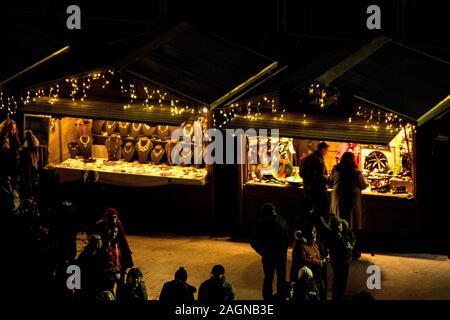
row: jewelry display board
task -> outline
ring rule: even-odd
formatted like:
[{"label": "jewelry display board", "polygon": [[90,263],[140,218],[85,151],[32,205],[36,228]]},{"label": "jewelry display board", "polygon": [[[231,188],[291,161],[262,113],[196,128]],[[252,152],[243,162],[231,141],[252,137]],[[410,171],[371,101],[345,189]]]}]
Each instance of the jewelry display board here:
[{"label": "jewelry display board", "polygon": [[[178,147],[174,149],[178,142],[170,140],[170,133],[179,128],[183,130],[183,137],[193,137],[193,124],[184,123],[178,127],[163,125],[154,125],[116,121],[76,119],[67,122],[73,130],[66,131],[67,140],[63,146],[68,152],[59,164],[50,164],[50,168],[55,168],[62,180],[69,181],[73,178],[78,179],[82,171],[93,170],[100,172],[103,182],[118,185],[147,186],[174,183],[183,184],[204,185],[208,170],[204,164],[194,166],[194,148],[192,143],[189,151],[189,143],[184,144],[185,149]],[[171,155],[175,151],[176,161],[172,162]]]}]

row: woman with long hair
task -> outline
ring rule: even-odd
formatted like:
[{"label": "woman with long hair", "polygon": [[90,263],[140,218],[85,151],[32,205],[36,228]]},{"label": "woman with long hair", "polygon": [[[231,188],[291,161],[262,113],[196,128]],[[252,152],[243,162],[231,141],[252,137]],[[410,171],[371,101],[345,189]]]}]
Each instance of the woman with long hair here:
[{"label": "woman with long hair", "polygon": [[345,152],[340,161],[335,167],[332,172],[330,180],[330,184],[333,188],[331,198],[330,213],[348,221],[350,229],[359,230],[364,229],[364,218],[362,208],[361,191],[365,189],[368,186],[361,172],[356,165],[354,153],[349,152]]}]

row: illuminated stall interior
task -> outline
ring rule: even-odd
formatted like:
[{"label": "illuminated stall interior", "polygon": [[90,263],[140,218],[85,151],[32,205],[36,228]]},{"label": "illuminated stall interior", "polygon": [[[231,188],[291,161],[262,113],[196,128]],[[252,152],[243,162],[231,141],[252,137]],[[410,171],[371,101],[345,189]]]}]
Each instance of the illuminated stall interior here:
[{"label": "illuminated stall interior", "polygon": [[[154,85],[151,86],[124,76],[116,77],[113,70],[109,69],[58,83],[48,89],[49,93],[42,89],[30,92],[25,108],[25,128],[33,129],[33,120],[47,118],[38,111],[46,110],[50,115],[47,117],[48,129],[48,156],[46,167],[59,173],[60,183],[79,179],[82,171],[91,170],[99,171],[101,182],[121,185],[148,186],[166,183],[205,185],[208,170],[202,163],[194,164],[194,152],[202,154],[205,142],[201,140],[194,149],[194,125],[199,132],[207,128],[207,108],[183,100]],[[125,103],[115,101],[107,102],[92,98],[85,102],[88,90],[106,90],[111,97],[111,90],[107,87],[115,82],[120,83],[120,92],[130,100]],[[192,143],[177,146],[178,142],[183,139]],[[174,139],[171,135],[178,129],[178,133]],[[66,116],[72,113],[79,117]],[[92,113],[92,118],[86,117]],[[137,122],[139,118],[144,122]]]},{"label": "illuminated stall interior", "polygon": [[[358,169],[362,171],[370,187],[362,193],[378,193],[388,195],[413,196],[414,186],[412,175],[412,168],[411,155],[413,151],[411,126],[407,126],[404,130],[399,131],[395,137],[386,145],[369,144],[349,142],[326,141],[329,145],[328,153],[324,159],[327,170],[330,174],[344,152],[350,151],[354,154]],[[282,186],[302,186],[302,179],[299,175],[299,167],[303,158],[315,150],[319,140],[280,137],[279,139],[274,139],[270,137],[247,137],[247,152],[246,183],[257,184],[270,184]],[[273,148],[279,148],[280,159],[276,162],[264,159],[265,155],[271,157]],[[252,164],[252,152],[254,157],[258,157],[256,164]],[[263,148],[267,144],[269,148]],[[286,161],[279,163],[281,159]],[[276,140],[275,145],[272,140]]]},{"label": "illuminated stall interior", "polygon": [[[280,158],[274,163],[262,165],[249,163],[238,166],[237,178],[240,186],[241,226],[248,231],[256,223],[261,205],[266,201],[272,201],[291,223],[304,209],[304,197],[301,178],[297,174],[302,158],[315,149],[319,141],[326,141],[330,146],[325,162],[329,174],[342,153],[347,150],[354,152],[360,168],[370,186],[363,192],[363,203],[366,220],[366,232],[413,234],[419,230],[418,179],[426,177],[428,169],[422,161],[418,169],[418,160],[431,141],[418,140],[418,134],[423,131],[424,124],[444,110],[448,96],[448,86],[440,70],[447,65],[438,60],[385,38],[381,37],[359,48],[345,48],[324,54],[306,63],[301,62],[289,66],[286,70],[238,100],[214,112],[214,122],[217,127],[227,129],[266,130],[269,137],[271,130],[278,130],[280,139]],[[251,136],[246,141],[244,152],[259,154],[258,140]],[[417,65],[427,65],[426,70],[421,70],[419,78],[415,69]],[[426,191],[422,187],[421,196]]]},{"label": "illuminated stall interior", "polygon": [[[97,171],[112,204],[140,231],[159,230],[188,232],[196,230],[210,231],[214,216],[216,197],[213,166],[202,164],[202,154],[208,140],[196,141],[195,130],[212,128],[212,110],[234,99],[279,68],[277,62],[213,34],[195,29],[188,24],[183,23],[173,28],[166,28],[90,50],[72,48],[9,84],[12,91],[17,91],[23,102],[17,110],[23,115],[25,129],[33,129],[41,143],[42,154],[43,178],[52,181],[58,181],[65,194],[75,195],[84,172],[90,169]],[[176,148],[180,136],[172,139],[172,134],[180,128],[182,137],[192,137],[191,147]],[[143,199],[149,209],[162,214],[141,215],[142,202],[134,199]]]}]

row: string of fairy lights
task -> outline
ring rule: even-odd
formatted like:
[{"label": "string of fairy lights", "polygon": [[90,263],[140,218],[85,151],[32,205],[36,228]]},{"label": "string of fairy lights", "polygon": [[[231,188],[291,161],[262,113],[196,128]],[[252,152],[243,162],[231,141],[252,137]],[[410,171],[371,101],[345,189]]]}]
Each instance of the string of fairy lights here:
[{"label": "string of fairy lights", "polygon": [[[287,120],[286,117],[286,109],[279,106],[277,96],[274,95],[269,97],[265,96],[255,99],[238,103],[234,103],[221,109],[213,114],[213,119],[214,127],[223,128],[236,117],[241,117],[252,121],[256,121],[261,119],[283,121]],[[415,130],[415,126],[411,124],[406,120],[400,116],[391,112],[386,112],[381,109],[364,105],[358,105],[355,109],[352,115],[347,118],[348,123],[356,122],[362,125],[368,130],[384,130],[391,133],[396,133],[408,126]],[[309,117],[306,113],[302,113],[298,124],[310,124]],[[324,106],[318,105],[322,110]]]},{"label": "string of fairy lights", "polygon": [[122,73],[111,68],[92,72],[75,77],[69,77],[40,87],[28,89],[17,94],[13,94],[4,92],[0,92],[0,111],[5,111],[8,117],[15,115],[21,104],[26,105],[46,98],[51,105],[56,104],[59,98],[70,98],[74,104],[82,103],[87,99],[90,92],[95,86],[97,95],[97,89],[108,89],[112,87],[111,85],[116,82],[120,88],[121,95],[130,101],[122,106],[124,110],[135,108],[142,108],[146,111],[150,111],[157,107],[168,110],[173,116],[188,113],[201,116],[209,111],[206,106],[198,106],[185,101],[180,100],[177,96],[159,87],[153,85],[145,84],[135,79],[131,79]]},{"label": "string of fairy lights", "polygon": [[[226,124],[233,120],[235,117],[240,116],[251,121],[256,121],[262,118],[264,110],[270,109],[271,111],[270,115],[273,119],[282,121],[284,118],[284,114],[286,110],[277,106],[278,105],[277,96],[273,95],[274,96],[264,96],[254,99],[238,103],[233,103],[220,109],[218,112],[213,113],[213,121],[214,127],[218,127],[220,129],[224,128]],[[264,115],[266,115],[265,111]]]},{"label": "string of fairy lights", "polygon": [[[110,89],[113,82],[117,83],[123,97],[130,101],[122,106],[124,110],[138,108],[150,111],[156,107],[168,109],[173,116],[189,113],[204,119],[209,110],[206,106],[194,106],[186,101],[182,101],[173,94],[159,87],[142,83],[125,75],[121,72],[109,68],[103,70],[95,71],[76,77],[69,77],[41,87],[28,89],[24,92],[12,94],[0,92],[0,111],[6,111],[8,117],[13,116],[17,111],[21,104],[25,105],[45,98],[52,105],[57,103],[58,99],[65,96],[71,99],[74,104],[83,103],[88,97],[89,92],[93,88]],[[272,94],[229,105],[216,110],[212,113],[213,127],[221,130],[231,121],[238,116],[251,121],[257,121],[263,118],[279,121],[285,121],[285,115],[286,109],[280,106],[277,94]],[[358,120],[363,123],[364,127],[369,130],[385,130],[391,133],[399,132],[408,124],[406,120],[396,114],[362,104],[356,107],[353,115],[347,118],[348,123]],[[308,116],[303,114],[302,124],[308,123]],[[415,126],[410,125],[414,131]]]},{"label": "string of fairy lights", "polygon": [[415,126],[410,124],[404,119],[396,114],[389,112],[384,111],[380,109],[367,106],[361,106],[361,105],[356,108],[355,114],[347,119],[350,124],[354,118],[362,120],[364,124],[364,128],[374,130],[376,131],[381,130],[385,130],[391,133],[399,132],[406,126],[411,126],[412,129],[415,130]]}]

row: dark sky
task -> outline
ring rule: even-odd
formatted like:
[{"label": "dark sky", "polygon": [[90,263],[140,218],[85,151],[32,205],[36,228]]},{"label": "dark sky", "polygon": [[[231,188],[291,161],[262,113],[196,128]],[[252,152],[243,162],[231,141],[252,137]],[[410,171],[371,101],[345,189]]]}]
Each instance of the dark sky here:
[{"label": "dark sky", "polygon": [[[94,44],[118,40],[149,31],[161,25],[173,25],[181,21],[189,21],[197,28],[218,33],[231,40],[276,58],[283,56],[290,52],[309,51],[314,54],[333,48],[356,42],[368,41],[378,35],[383,34],[421,50],[450,61],[450,32],[445,1],[421,0],[352,1],[348,0],[323,1],[283,0],[264,1],[226,0],[186,0],[182,1],[168,0],[141,0],[113,1],[45,0],[25,1],[17,0],[7,2],[3,1],[0,5],[0,32],[13,61],[9,61],[0,66],[0,76],[20,61],[27,63],[54,49],[70,43],[88,47]],[[82,31],[69,31],[66,27],[66,7],[71,4],[79,4],[82,12]],[[382,31],[371,31],[366,28],[366,7],[371,4],[377,4],[381,7],[382,17]]]}]

